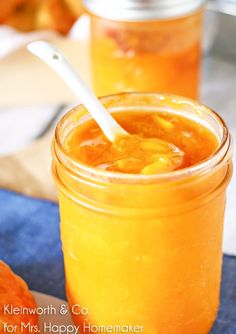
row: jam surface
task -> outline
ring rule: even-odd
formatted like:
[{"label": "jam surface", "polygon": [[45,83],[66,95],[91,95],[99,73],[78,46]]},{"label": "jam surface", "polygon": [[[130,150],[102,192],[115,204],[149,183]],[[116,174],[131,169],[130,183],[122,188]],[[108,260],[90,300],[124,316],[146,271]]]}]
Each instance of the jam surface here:
[{"label": "jam surface", "polygon": [[151,174],[164,173],[192,166],[208,158],[218,148],[218,141],[214,134],[207,128],[200,124],[182,116],[161,112],[135,112],[125,112],[113,114],[119,124],[131,135],[119,138],[115,143],[110,143],[106,138],[96,123],[92,120],[88,121],[71,131],[66,140],[64,145],[67,152],[72,158],[92,167],[115,172],[138,174]]}]

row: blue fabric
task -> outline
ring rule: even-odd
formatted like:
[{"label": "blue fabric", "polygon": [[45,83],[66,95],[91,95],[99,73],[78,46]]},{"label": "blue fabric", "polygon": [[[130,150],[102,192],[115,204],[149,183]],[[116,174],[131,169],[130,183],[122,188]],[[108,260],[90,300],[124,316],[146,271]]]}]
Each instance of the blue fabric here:
[{"label": "blue fabric", "polygon": [[[12,269],[26,280],[31,289],[56,296],[65,299],[63,263],[59,231],[59,213],[57,204],[44,200],[34,199],[4,190],[0,190],[0,259],[2,259],[10,265]],[[223,271],[223,278],[221,296],[221,306],[219,311],[219,315],[211,334],[236,334],[236,257],[224,256]]]},{"label": "blue fabric", "polygon": [[26,280],[31,289],[56,296],[65,299],[64,282],[63,263],[59,233],[59,213],[57,204],[44,200],[34,199],[4,190],[0,190],[0,258],[12,267],[14,271]]},{"label": "blue fabric", "polygon": [[236,334],[236,257],[232,256],[224,256],[223,265],[223,278],[221,292],[221,304],[220,309],[218,314],[218,318],[212,331],[211,330],[211,334]]}]

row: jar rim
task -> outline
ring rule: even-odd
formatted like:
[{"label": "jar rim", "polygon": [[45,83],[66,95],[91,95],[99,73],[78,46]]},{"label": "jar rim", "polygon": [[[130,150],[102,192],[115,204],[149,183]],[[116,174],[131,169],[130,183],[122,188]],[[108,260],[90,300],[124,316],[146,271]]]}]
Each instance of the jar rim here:
[{"label": "jar rim", "polygon": [[206,4],[206,0],[111,0],[83,0],[83,4],[85,8],[91,13],[100,17],[107,19],[121,21],[140,21],[144,20],[165,19],[184,16],[193,13],[198,10]]},{"label": "jar rim", "polygon": [[[209,157],[198,163],[192,166],[177,170],[165,173],[145,175],[141,174],[136,174],[108,171],[89,166],[78,160],[71,158],[61,142],[60,133],[62,129],[63,123],[67,122],[67,119],[78,112],[78,108],[82,108],[86,110],[82,104],[79,105],[73,108],[63,116],[56,126],[54,138],[52,145],[52,153],[54,157],[60,164],[64,165],[77,176],[82,176],[98,180],[106,180],[108,179],[118,183],[124,182],[127,183],[147,183],[182,179],[196,175],[201,175],[208,171],[210,167],[213,168],[220,164],[232,154],[231,150],[232,142],[232,138],[225,122],[216,112],[203,104],[201,104],[196,101],[183,97],[171,94],[153,93],[152,92],[144,93],[127,92],[125,93],[114,94],[98,98],[104,103],[115,98],[136,97],[154,97],[161,100],[168,99],[177,103],[177,104],[186,103],[190,106],[200,110],[211,116],[220,126],[222,131],[222,138],[220,139],[219,146]],[[123,110],[127,109],[124,105]],[[161,109],[157,107],[156,109]]]}]

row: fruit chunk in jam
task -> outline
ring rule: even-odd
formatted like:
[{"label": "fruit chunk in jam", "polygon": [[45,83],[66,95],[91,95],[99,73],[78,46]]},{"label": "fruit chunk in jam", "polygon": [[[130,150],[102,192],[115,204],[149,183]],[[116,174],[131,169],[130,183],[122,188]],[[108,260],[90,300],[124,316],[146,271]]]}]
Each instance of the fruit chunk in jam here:
[{"label": "fruit chunk in jam", "polygon": [[202,125],[187,118],[178,115],[160,112],[161,113],[155,113],[140,112],[122,112],[114,114],[114,116],[120,124],[130,135],[118,139],[115,143],[111,143],[107,140],[98,126],[93,120],[88,121],[73,130],[66,139],[65,147],[71,157],[89,166],[115,172],[139,174],[151,174],[164,173],[192,166],[202,161],[208,157],[217,149],[218,143],[216,138],[212,132]]}]

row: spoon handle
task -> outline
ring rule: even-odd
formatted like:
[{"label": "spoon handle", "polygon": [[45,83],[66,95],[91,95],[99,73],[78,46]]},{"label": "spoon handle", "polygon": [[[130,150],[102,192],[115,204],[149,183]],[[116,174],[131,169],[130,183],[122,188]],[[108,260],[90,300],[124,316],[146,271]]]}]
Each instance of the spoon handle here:
[{"label": "spoon handle", "polygon": [[27,46],[28,50],[49,65],[63,80],[71,89],[80,100],[87,109],[91,115],[95,120],[109,141],[113,142],[120,136],[128,135],[127,133],[114,119],[111,115],[104,107],[100,101],[96,97],[90,89],[84,82],[72,66],[66,59],[60,50],[53,45],[47,42],[43,41],[37,41],[31,43]]}]

